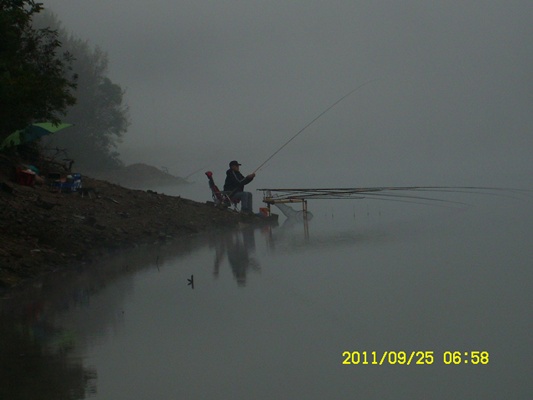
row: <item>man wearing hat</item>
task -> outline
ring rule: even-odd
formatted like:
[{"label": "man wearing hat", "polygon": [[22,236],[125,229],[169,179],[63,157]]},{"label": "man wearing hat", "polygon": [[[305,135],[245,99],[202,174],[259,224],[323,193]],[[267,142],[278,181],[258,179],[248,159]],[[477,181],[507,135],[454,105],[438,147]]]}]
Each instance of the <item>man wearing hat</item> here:
[{"label": "man wearing hat", "polygon": [[245,177],[239,171],[241,164],[234,160],[229,163],[229,168],[226,173],[226,177],[224,187],[224,191],[229,192],[232,199],[240,199],[242,203],[241,211],[245,213],[253,213],[252,204],[252,193],[244,191],[244,186],[252,181],[255,176],[255,172]]}]

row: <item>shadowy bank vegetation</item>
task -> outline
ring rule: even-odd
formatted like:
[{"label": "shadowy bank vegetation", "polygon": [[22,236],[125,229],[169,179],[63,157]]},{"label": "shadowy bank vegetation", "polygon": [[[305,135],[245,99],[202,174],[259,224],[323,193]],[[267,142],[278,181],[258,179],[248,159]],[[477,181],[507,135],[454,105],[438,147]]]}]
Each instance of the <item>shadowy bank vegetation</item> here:
[{"label": "shadowy bank vegetation", "polygon": [[17,153],[24,157],[30,158],[38,153],[46,153],[59,148],[64,149],[69,158],[75,160],[76,168],[93,170],[123,167],[117,151],[117,145],[127,130],[129,123],[128,108],[124,101],[124,89],[107,77],[108,55],[97,47],[90,47],[89,42],[76,37],[65,30],[56,16],[44,9],[43,5],[32,0],[11,1],[0,0],[0,110],[0,143],[13,132],[23,129],[33,123],[46,121],[57,124],[61,122],[72,124],[70,128],[30,143],[2,148],[3,154]]},{"label": "shadowy bank vegetation", "polygon": [[107,54],[98,47],[91,47],[88,41],[80,39],[69,33],[64,29],[56,16],[50,12],[46,11],[35,17],[33,26],[42,29],[52,29],[57,33],[62,49],[73,56],[71,67],[76,74],[77,82],[75,93],[76,103],[67,107],[64,120],[74,125],[70,128],[45,138],[46,148],[66,148],[70,158],[74,159],[78,168],[94,170],[116,168],[121,167],[122,163],[116,150],[118,144],[129,126],[128,107],[124,102],[124,90],[117,84],[107,77],[109,60]]},{"label": "shadowy bank vegetation", "polygon": [[44,9],[42,5],[31,0],[18,1],[8,0],[0,0],[0,140],[5,139],[11,132],[23,128],[33,122],[46,120],[58,123],[69,107],[75,104],[76,99],[74,95],[77,77],[72,68],[73,56],[62,48],[58,32],[49,28],[35,29],[32,25],[33,17]]}]

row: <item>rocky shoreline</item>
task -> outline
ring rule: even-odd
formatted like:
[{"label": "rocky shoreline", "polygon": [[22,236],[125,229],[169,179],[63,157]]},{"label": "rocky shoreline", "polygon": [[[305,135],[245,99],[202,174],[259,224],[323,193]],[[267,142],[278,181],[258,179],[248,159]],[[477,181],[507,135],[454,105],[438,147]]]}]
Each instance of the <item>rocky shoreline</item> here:
[{"label": "rocky shoreline", "polygon": [[142,244],[183,239],[199,233],[233,227],[257,218],[218,208],[212,204],[195,202],[184,198],[147,191],[130,189],[104,181],[83,177],[83,190],[76,192],[60,192],[52,190],[48,185],[25,186],[0,178],[0,244],[0,289],[11,288],[27,280],[60,268],[81,263],[92,263],[112,251],[134,247]]}]

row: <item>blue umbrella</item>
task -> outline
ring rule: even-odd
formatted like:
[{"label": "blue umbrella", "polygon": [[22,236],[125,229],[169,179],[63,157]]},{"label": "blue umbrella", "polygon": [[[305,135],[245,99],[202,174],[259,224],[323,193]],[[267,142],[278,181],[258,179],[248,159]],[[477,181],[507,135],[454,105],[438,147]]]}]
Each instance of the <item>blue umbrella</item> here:
[{"label": "blue umbrella", "polygon": [[35,141],[43,136],[51,134],[68,127],[72,126],[72,124],[64,123],[58,124],[54,124],[50,122],[44,122],[40,123],[35,123],[30,125],[24,129],[18,130],[6,137],[0,146],[0,149],[9,148],[7,147],[17,146],[24,143]]}]

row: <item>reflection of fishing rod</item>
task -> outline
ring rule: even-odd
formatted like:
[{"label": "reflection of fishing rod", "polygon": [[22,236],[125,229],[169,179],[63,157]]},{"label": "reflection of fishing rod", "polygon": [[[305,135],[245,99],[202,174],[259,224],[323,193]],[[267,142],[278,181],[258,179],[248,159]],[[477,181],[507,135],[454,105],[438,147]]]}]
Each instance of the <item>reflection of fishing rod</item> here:
[{"label": "reflection of fishing rod", "polygon": [[294,139],[323,115],[343,100],[364,86],[371,82],[375,81],[377,79],[372,79],[374,80],[367,81],[349,92],[327,108],[306,125],[294,135],[278,149],[260,165],[256,169],[253,173],[255,173],[261,168]]}]

